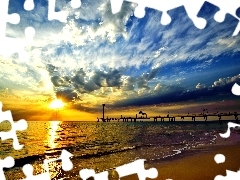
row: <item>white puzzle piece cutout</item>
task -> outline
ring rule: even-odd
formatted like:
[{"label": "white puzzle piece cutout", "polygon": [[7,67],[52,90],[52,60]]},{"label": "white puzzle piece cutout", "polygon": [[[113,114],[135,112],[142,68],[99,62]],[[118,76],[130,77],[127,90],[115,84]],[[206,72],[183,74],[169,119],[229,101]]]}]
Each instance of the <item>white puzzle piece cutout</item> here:
[{"label": "white puzzle piece cutout", "polygon": [[117,173],[118,171],[119,177],[119,178],[135,174],[137,174],[139,180],[146,180],[146,178],[150,178],[152,179],[157,178],[158,174],[158,172],[156,168],[151,168],[146,170],[144,166],[145,159],[140,159],[138,160],[137,160],[128,164],[123,165],[116,168]]},{"label": "white puzzle piece cutout", "polygon": [[0,136],[3,141],[8,139],[12,139],[13,141],[13,147],[15,150],[19,150],[22,149],[23,145],[20,145],[18,140],[16,132],[18,131],[22,131],[27,129],[28,125],[26,120],[22,119],[16,122],[13,121],[13,117],[12,116],[11,111],[7,111],[3,112],[2,109],[2,104],[0,101],[0,123],[4,121],[8,121],[11,125],[11,130],[10,130],[7,132],[0,132]]},{"label": "white puzzle piece cutout", "polygon": [[24,180],[51,180],[49,167],[48,166],[49,163],[54,162],[61,160],[62,162],[62,168],[64,171],[68,171],[72,169],[73,167],[73,165],[70,159],[73,155],[69,152],[66,150],[62,150],[62,152],[59,158],[49,159],[45,159],[44,162],[45,172],[41,174],[33,175],[33,166],[29,164],[24,165],[23,167],[23,171],[26,177],[27,178],[21,179]]},{"label": "white puzzle piece cutout", "polygon": [[2,160],[1,158],[0,161],[0,178],[1,180],[5,180],[6,179],[4,173],[3,168],[10,168],[14,166],[15,162],[13,158],[14,157],[9,156],[7,157],[6,158]]},{"label": "white puzzle piece cutout", "polygon": [[[138,4],[137,5],[134,14],[136,17],[141,18],[145,16],[145,8],[151,8],[162,12],[161,23],[162,25],[166,25],[170,23],[171,22],[171,18],[168,13],[168,11],[176,8],[182,6],[184,7],[188,16],[193,22],[196,27],[200,29],[202,29],[206,27],[207,21],[203,18],[201,18],[197,16],[201,8],[206,1],[204,0],[196,0],[192,1],[188,0],[173,0],[169,1],[165,0],[125,0],[126,1],[134,3]],[[225,20],[226,13],[230,14],[239,20],[240,20],[240,16],[239,18],[236,14],[236,10],[240,7],[240,1],[238,0],[228,0],[230,1],[222,0],[208,0],[208,2],[214,5],[219,7],[220,9],[215,15],[214,19],[218,22],[221,22]],[[114,14],[118,13],[121,10],[122,4],[125,1],[123,0],[110,0],[111,4],[112,12]],[[238,25],[234,31],[233,36],[237,36],[240,29],[240,23],[238,23]]]}]

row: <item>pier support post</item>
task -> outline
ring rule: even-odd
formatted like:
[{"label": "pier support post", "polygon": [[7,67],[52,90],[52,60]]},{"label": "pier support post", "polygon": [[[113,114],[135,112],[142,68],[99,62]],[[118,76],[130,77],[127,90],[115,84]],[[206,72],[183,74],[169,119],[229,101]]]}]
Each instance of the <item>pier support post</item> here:
[{"label": "pier support post", "polygon": [[192,119],[195,123],[195,116],[192,116]]},{"label": "pier support post", "polygon": [[236,122],[238,122],[238,115],[236,114],[234,115],[235,117]]},{"label": "pier support post", "polygon": [[181,116],[181,120],[183,121],[184,120],[184,116]]},{"label": "pier support post", "polygon": [[219,122],[221,122],[221,115],[218,115],[219,119]]},{"label": "pier support post", "polygon": [[207,121],[207,115],[204,115],[204,120]]},{"label": "pier support post", "polygon": [[103,110],[102,108],[102,112],[103,118],[102,116],[103,119],[101,120],[105,121],[104,114],[104,110],[105,104],[102,104]]}]

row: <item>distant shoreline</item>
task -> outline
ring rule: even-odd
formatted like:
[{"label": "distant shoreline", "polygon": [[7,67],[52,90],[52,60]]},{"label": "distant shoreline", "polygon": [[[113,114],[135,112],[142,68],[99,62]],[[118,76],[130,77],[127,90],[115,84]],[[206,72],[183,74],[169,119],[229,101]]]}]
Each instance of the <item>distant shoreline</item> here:
[{"label": "distant shoreline", "polygon": [[[140,122],[138,121],[135,123],[154,123],[158,124],[159,122],[159,124],[170,123],[184,123],[182,124],[187,123],[218,123],[219,125],[219,120],[209,120],[205,121],[197,120],[198,121],[187,120],[181,121],[183,120],[176,120],[175,122],[167,121],[162,122],[160,121],[154,122],[150,120],[151,121],[144,121]],[[95,120],[56,120],[58,119],[54,120],[27,120],[26,118],[26,121],[31,122],[52,122],[56,121],[67,122],[83,122],[96,123],[100,123]],[[222,120],[221,122],[226,123],[228,122],[232,122],[236,123],[236,121],[234,120]],[[117,121],[111,121],[111,123],[120,123]],[[130,121],[131,122],[124,122],[127,123],[134,123]],[[102,121],[99,122],[102,123]]]}]

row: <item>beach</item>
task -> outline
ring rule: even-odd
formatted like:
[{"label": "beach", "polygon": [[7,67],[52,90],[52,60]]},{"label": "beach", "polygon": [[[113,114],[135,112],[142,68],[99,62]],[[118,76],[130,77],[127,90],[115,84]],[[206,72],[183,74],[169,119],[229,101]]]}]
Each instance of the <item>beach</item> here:
[{"label": "beach", "polygon": [[[240,168],[240,154],[239,156],[240,148],[240,143],[239,145],[219,146],[213,147],[213,149],[206,151],[203,150],[196,154],[179,158],[174,160],[164,162],[155,164],[148,164],[148,167],[155,167],[158,171],[158,176],[155,180],[163,180],[167,179],[180,180],[213,180],[218,175],[226,176],[226,169],[237,172]],[[214,156],[217,154],[225,154],[226,160],[224,163],[218,164],[214,161]],[[124,177],[123,180],[138,180],[138,177],[135,175],[132,176]]]},{"label": "beach", "polygon": [[[158,180],[172,179],[176,180],[189,179],[212,179],[219,174],[225,175],[226,169],[236,171],[240,168],[240,156],[238,155],[240,151],[240,137],[239,130],[233,130],[230,137],[226,139],[220,137],[218,133],[225,133],[227,129],[227,123],[196,123],[192,122],[156,123],[107,123],[85,122],[29,122],[29,127],[25,134],[19,134],[20,141],[25,147],[20,151],[11,150],[11,141],[6,141],[4,146],[2,146],[3,158],[11,154],[15,159],[15,166],[5,171],[6,180],[21,179],[25,177],[22,171],[23,165],[29,163],[33,166],[35,175],[40,175],[45,172],[53,179],[60,180],[67,179],[76,180],[80,179],[79,173],[83,168],[92,169],[99,173],[104,171],[108,171],[110,180],[118,179],[118,175],[115,168],[135,161],[139,159],[145,159],[145,170],[153,167],[158,169]],[[58,162],[55,159],[60,157],[63,150],[67,151],[72,154],[71,161],[73,164],[73,169],[65,172],[62,168],[62,162],[60,158]],[[227,161],[222,164],[217,164],[214,160],[215,154],[224,154]],[[121,178],[121,179],[132,180],[139,179],[134,175]],[[47,166],[43,165],[44,158],[52,161]]]},{"label": "beach", "polygon": [[[157,166],[159,173],[158,179],[165,179],[169,178],[182,180],[191,179],[199,180],[210,179],[214,179],[218,174],[226,176],[226,169],[234,171],[238,171],[240,168],[240,158],[239,154],[240,150],[240,145],[231,145],[233,146],[221,147],[216,147],[213,151],[207,152],[203,152],[199,154],[181,159],[176,160],[172,162],[166,163],[160,164],[162,165]],[[223,163],[221,164],[217,164],[214,160],[214,156],[217,154],[221,154],[225,155],[226,159],[227,160]]]}]

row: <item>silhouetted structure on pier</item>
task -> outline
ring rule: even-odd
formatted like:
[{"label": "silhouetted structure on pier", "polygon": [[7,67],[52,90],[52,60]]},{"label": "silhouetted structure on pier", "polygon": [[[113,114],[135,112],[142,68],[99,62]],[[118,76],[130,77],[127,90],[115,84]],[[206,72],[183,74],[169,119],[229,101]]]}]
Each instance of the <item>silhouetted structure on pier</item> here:
[{"label": "silhouetted structure on pier", "polygon": [[104,110],[105,104],[102,104],[103,110],[102,109],[103,116],[103,120],[104,118]]},{"label": "silhouetted structure on pier", "polygon": [[142,114],[144,116],[145,115],[147,119],[147,114],[142,111],[139,111],[139,114]]},{"label": "silhouetted structure on pier", "polygon": [[[106,122],[105,115],[104,117],[105,113],[104,115],[105,111],[104,113],[105,108],[104,110],[105,106],[105,104],[102,104],[102,118],[101,118],[103,122]],[[99,120],[98,121],[99,123]]]}]

